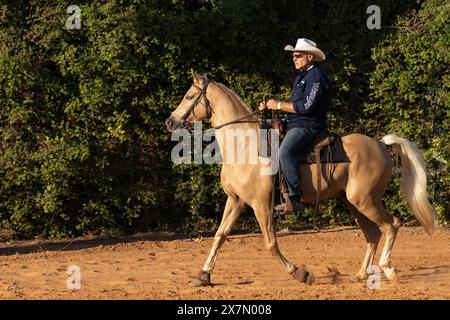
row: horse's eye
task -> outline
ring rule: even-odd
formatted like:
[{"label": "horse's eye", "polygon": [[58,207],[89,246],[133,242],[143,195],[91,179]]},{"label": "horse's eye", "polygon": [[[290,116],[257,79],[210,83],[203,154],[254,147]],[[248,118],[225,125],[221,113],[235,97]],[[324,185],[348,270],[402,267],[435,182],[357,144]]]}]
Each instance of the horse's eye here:
[{"label": "horse's eye", "polygon": [[188,100],[190,100],[195,96],[193,95],[187,95],[184,97]]}]

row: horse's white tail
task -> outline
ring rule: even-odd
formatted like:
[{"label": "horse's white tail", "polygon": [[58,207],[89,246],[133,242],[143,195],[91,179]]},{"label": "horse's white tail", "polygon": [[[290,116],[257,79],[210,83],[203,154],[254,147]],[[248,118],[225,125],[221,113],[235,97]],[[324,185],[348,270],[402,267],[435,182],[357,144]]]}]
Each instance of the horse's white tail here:
[{"label": "horse's white tail", "polygon": [[426,189],[427,183],[427,177],[424,159],[418,148],[410,141],[392,134],[384,136],[381,140],[385,145],[397,145],[401,147],[397,149],[401,156],[401,181],[400,185],[401,191],[413,213],[427,233],[431,235],[436,223],[436,214],[434,209],[428,199],[428,194]]}]

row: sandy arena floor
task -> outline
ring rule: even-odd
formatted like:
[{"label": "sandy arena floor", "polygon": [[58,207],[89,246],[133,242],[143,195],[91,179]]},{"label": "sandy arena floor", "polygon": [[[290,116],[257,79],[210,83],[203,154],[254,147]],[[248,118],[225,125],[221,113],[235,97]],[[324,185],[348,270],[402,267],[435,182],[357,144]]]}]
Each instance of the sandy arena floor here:
[{"label": "sandy arena floor", "polygon": [[[392,261],[398,272],[400,283],[395,285],[382,278],[380,289],[368,289],[366,282],[352,283],[344,281],[359,270],[366,248],[365,240],[359,228],[338,228],[317,232],[313,231],[290,234],[281,234],[278,238],[281,251],[291,261],[296,264],[303,263],[320,271],[325,266],[334,266],[341,272],[340,282],[333,284],[317,284],[309,286],[296,282],[285,271],[281,264],[266,251],[261,234],[231,236],[221,249],[212,278],[213,287],[190,287],[190,277],[201,269],[211,246],[212,238],[190,239],[175,235],[149,234],[110,239],[77,239],[69,241],[27,241],[0,243],[0,299],[450,299],[450,229],[438,228],[434,236],[430,237],[420,228],[401,228],[394,247]],[[80,267],[81,288],[69,290],[67,286],[68,268],[71,264]],[[378,262],[384,240],[383,235],[375,261]]]}]

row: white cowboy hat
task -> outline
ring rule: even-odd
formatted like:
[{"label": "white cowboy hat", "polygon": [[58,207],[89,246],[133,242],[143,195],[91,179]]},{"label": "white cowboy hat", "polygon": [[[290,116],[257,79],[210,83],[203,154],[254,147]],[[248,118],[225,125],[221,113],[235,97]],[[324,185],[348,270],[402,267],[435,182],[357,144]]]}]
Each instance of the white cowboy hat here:
[{"label": "white cowboy hat", "polygon": [[316,43],[306,38],[299,38],[296,43],[295,48],[291,45],[286,45],[284,49],[286,51],[304,51],[310,53],[314,55],[314,61],[321,61],[325,60],[325,55],[318,47],[317,49]]}]

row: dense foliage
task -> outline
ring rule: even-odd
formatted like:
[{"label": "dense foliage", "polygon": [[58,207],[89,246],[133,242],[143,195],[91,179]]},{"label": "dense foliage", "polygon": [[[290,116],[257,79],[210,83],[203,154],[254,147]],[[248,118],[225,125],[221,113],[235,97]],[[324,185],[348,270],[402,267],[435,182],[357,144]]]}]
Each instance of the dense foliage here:
[{"label": "dense foliage", "polygon": [[[373,58],[377,68],[371,76],[371,102],[365,105],[365,121],[371,125],[367,127],[368,132],[374,136],[390,132],[395,133],[417,143],[424,152],[431,184],[430,191],[440,222],[444,223],[450,219],[450,143],[450,5],[448,1],[431,0],[425,2],[422,9],[398,20],[397,27],[398,31],[390,36],[373,50]],[[404,216],[409,216],[408,211],[398,197],[397,187],[389,190],[386,200],[392,212],[399,212]]]},{"label": "dense foliage", "polygon": [[[450,179],[448,138],[449,132],[449,5],[447,1],[429,0],[422,2],[380,0],[382,30],[369,30],[366,26],[368,2],[364,1],[218,0],[102,0],[80,1],[76,4],[81,8],[81,29],[66,29],[67,9],[75,1],[29,0],[19,1],[0,0],[0,229],[10,231],[18,237],[56,237],[86,234],[118,234],[154,229],[182,228],[196,232],[213,229],[220,217],[225,198],[219,184],[220,167],[207,165],[173,165],[169,159],[173,144],[163,122],[177,105],[191,82],[190,68],[209,73],[209,77],[232,88],[254,109],[263,96],[285,97],[289,94],[293,73],[290,57],[281,50],[285,44],[293,44],[299,36],[311,38],[327,53],[327,60],[323,65],[335,85],[335,96],[330,114],[331,126],[337,132],[359,131],[378,138],[387,133],[395,132],[418,143],[425,153],[430,172],[430,190],[442,223],[448,220]],[[290,225],[298,223],[348,223],[351,219],[338,202],[332,202],[321,217],[313,217],[309,212],[279,223]],[[411,216],[398,198],[398,187],[395,181],[388,191],[386,205],[391,212]]]}]

